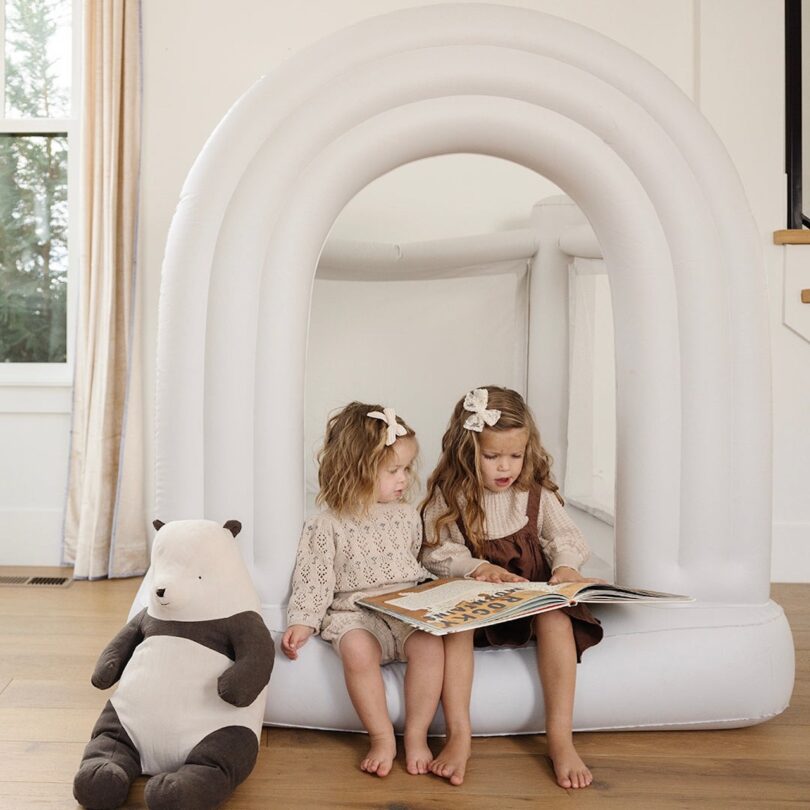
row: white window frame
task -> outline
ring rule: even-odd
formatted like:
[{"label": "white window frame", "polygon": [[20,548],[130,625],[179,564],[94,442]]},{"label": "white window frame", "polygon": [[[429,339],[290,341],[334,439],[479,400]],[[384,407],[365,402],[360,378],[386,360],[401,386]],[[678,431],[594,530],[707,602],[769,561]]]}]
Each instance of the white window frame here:
[{"label": "white window frame", "polygon": [[1,117],[5,110],[5,0],[0,0],[0,41],[2,48],[0,63],[0,134],[66,132],[68,145],[67,170],[68,218],[68,256],[66,318],[66,363],[12,363],[0,362],[0,387],[72,386],[75,361],[75,341],[78,299],[79,259],[81,255],[79,218],[81,207],[79,180],[82,168],[82,133],[81,129],[82,91],[82,0],[71,0],[71,117],[61,118],[12,119]]}]

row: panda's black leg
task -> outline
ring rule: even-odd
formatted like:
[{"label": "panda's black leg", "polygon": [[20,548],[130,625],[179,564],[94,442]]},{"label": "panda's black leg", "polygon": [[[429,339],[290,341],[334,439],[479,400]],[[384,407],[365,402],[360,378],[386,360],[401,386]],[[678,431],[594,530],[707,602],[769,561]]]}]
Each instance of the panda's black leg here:
[{"label": "panda's black leg", "polygon": [[125,803],[132,781],[141,773],[140,755],[123,727],[112,704],[108,700],[93,730],[90,741],[85,749],[80,767],[74,778],[73,795],[79,803],[90,810],[111,810]]},{"label": "panda's black leg", "polygon": [[193,808],[197,810],[209,810],[218,806],[228,798],[233,791],[252,771],[258,755],[258,741],[254,732],[243,726],[229,726],[211,733],[192,749],[183,765],[177,771],[157,774],[147,782],[144,796],[149,810],[176,810],[180,808]]}]

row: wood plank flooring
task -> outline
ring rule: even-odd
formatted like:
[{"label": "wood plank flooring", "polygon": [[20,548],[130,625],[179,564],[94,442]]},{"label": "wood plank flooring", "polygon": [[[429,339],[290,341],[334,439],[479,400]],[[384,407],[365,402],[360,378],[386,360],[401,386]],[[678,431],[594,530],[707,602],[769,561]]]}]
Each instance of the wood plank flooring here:
[{"label": "wood plank flooring", "polygon": [[[229,810],[266,808],[388,810],[471,810],[545,808],[741,808],[742,810],[810,807],[810,585],[773,585],[773,598],[786,609],[797,646],[797,682],[789,710],[771,722],[744,729],[690,732],[583,733],[577,736],[577,747],[594,772],[595,783],[585,791],[562,790],[554,784],[542,736],[482,738],[473,740],[473,755],[464,786],[453,788],[433,776],[412,777],[405,772],[401,755],[389,777],[381,780],[361,773],[356,766],[365,749],[364,735],[266,728],[256,769],[225,806]],[[88,681],[98,653],[122,625],[139,580],[77,582],[67,589],[0,588],[0,810],[77,808],[71,792],[72,779],[93,724],[109,694],[94,689]],[[125,808],[144,808],[142,778],[135,784]],[[36,569],[35,573],[60,573],[61,569]],[[0,573],[16,573],[22,569],[0,568]]]}]

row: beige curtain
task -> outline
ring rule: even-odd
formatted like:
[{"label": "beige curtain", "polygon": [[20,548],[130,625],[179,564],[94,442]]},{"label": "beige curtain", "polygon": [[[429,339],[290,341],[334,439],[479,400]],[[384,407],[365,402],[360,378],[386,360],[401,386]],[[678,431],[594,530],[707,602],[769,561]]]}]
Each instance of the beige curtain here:
[{"label": "beige curtain", "polygon": [[64,560],[74,565],[74,577],[91,579],[139,575],[148,565],[148,540],[143,491],[142,426],[142,392],[140,366],[140,317],[136,281],[136,255],[141,115],[141,63],[140,0],[84,0],[84,92],[82,205],[83,233],[69,478],[64,527]]}]

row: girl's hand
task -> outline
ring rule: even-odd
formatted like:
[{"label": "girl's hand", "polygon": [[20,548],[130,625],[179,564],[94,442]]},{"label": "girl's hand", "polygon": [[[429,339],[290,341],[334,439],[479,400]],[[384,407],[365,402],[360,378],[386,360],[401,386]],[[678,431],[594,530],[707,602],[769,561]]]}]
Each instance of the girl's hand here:
[{"label": "girl's hand", "polygon": [[308,640],[314,633],[314,629],[305,625],[295,624],[288,627],[284,634],[281,642],[282,650],[287,657],[291,660],[296,660],[298,656],[298,651]]},{"label": "girl's hand", "polygon": [[605,580],[597,578],[585,578],[575,569],[565,566],[561,566],[554,571],[552,576],[549,580],[549,584],[553,585],[568,582],[578,582],[600,584],[607,584]]},{"label": "girl's hand", "polygon": [[515,575],[504,568],[490,563],[482,563],[469,575],[471,579],[496,583],[509,582],[527,582],[526,578]]}]

